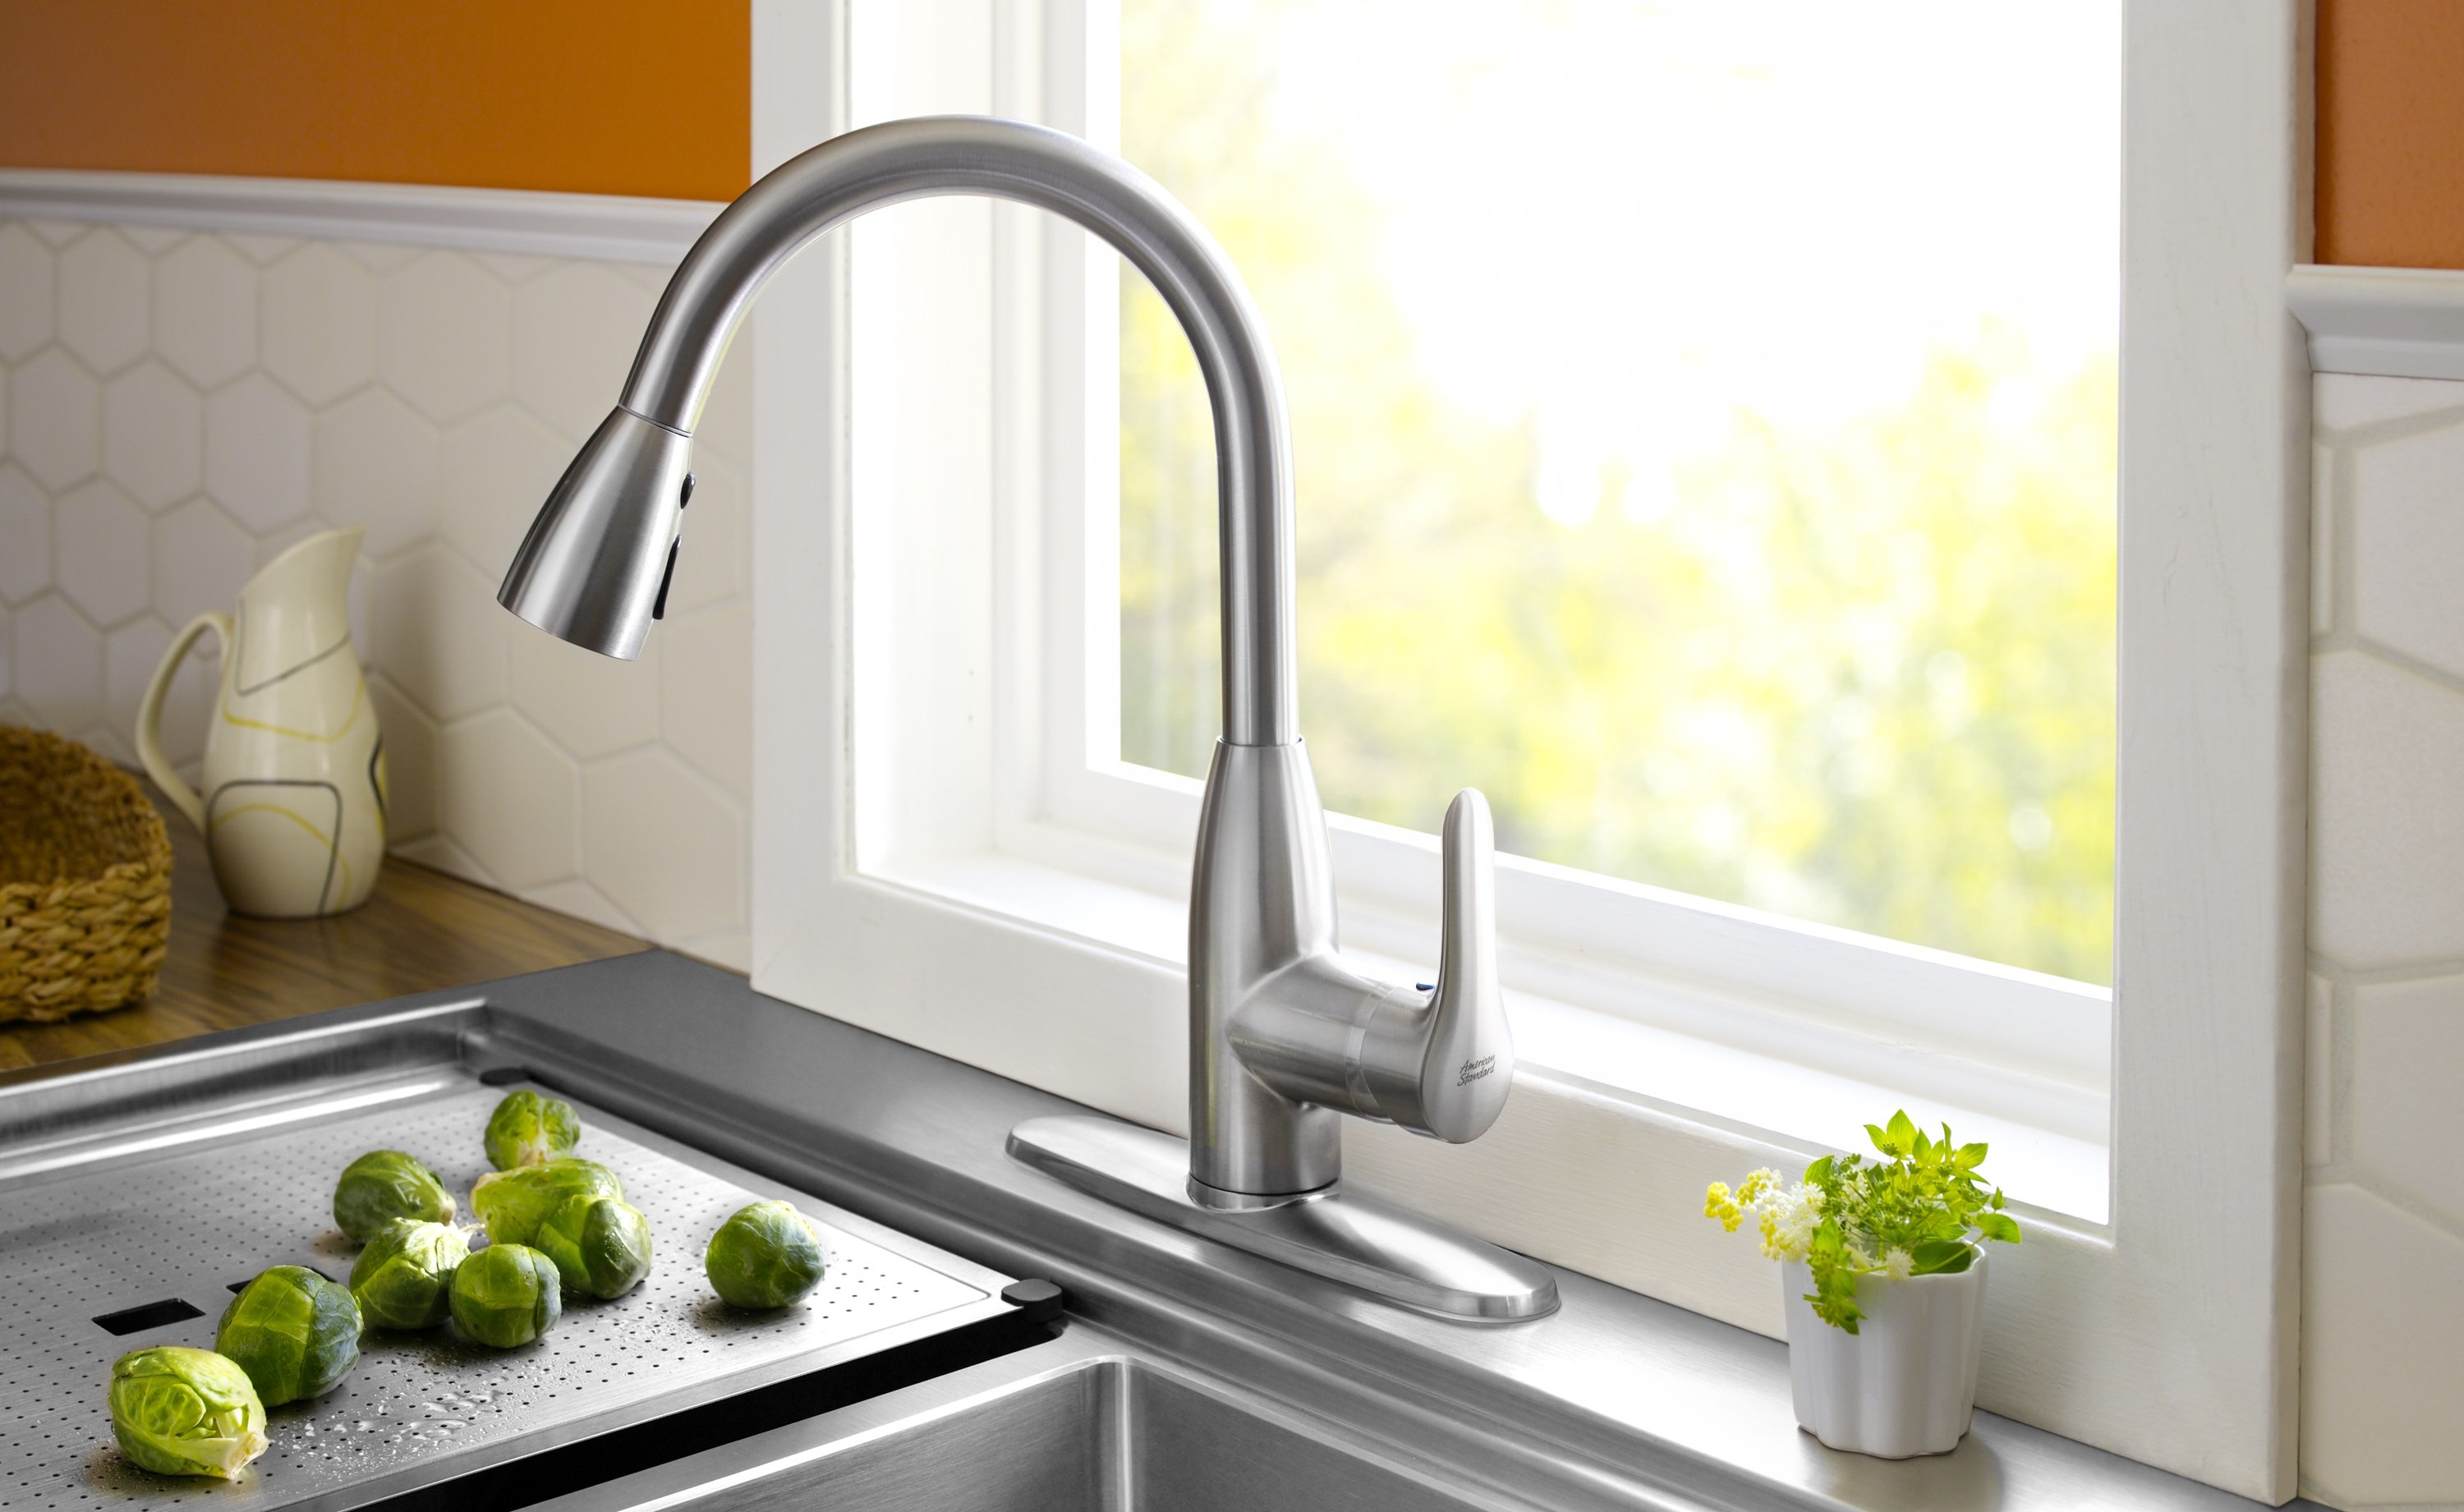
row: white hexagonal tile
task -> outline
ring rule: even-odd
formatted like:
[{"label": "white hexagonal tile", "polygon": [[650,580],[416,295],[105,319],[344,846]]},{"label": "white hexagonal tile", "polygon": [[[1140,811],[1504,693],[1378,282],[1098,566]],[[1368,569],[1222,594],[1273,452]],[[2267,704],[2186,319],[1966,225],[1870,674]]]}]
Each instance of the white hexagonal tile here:
[{"label": "white hexagonal tile", "polygon": [[259,233],[226,232],[223,237],[231,247],[250,261],[260,266],[272,265],[293,252],[302,245],[298,238]]},{"label": "white hexagonal tile", "polygon": [[98,724],[77,734],[76,738],[107,760],[124,767],[133,767],[139,762],[130,740],[116,728],[107,724]]},{"label": "white hexagonal tile", "polygon": [[2311,493],[2310,603],[2313,635],[2326,635],[2336,627],[2335,581],[2336,578],[2337,495],[2335,486],[2338,451],[2322,442],[2312,442]]},{"label": "white hexagonal tile", "polygon": [[28,707],[41,726],[71,735],[96,723],[103,714],[101,635],[60,597],[47,594],[15,613],[13,625],[13,655],[15,696]]},{"label": "white hexagonal tile", "polygon": [[[4,710],[13,705],[13,613],[7,608],[0,607],[0,712]],[[6,713],[0,712],[0,723],[10,722]]]},{"label": "white hexagonal tile", "polygon": [[310,504],[310,419],[298,402],[260,374],[253,374],[209,398],[205,405],[205,474],[208,493],[240,522],[253,532],[271,532],[306,514]]},{"label": "white hexagonal tile", "polygon": [[87,230],[85,223],[36,218],[27,220],[23,224],[48,246],[55,250],[63,248]]},{"label": "white hexagonal tile", "polygon": [[188,232],[176,228],[130,225],[121,225],[115,228],[149,257],[167,252],[186,238]]},{"label": "white hexagonal tile", "polygon": [[2361,971],[2464,957],[2464,696],[2364,653],[2341,652],[2315,658],[2312,676],[2311,947],[2336,963]]},{"label": "white hexagonal tile", "polygon": [[253,542],[253,558],[260,569],[303,539],[332,528],[322,520],[310,516],[296,520],[275,531],[255,537]]},{"label": "white hexagonal tile", "polygon": [[367,686],[384,745],[387,777],[385,825],[388,843],[399,845],[433,832],[437,822],[437,731],[432,720],[382,675],[370,675]]},{"label": "white hexagonal tile", "polygon": [[653,309],[653,297],[603,263],[571,262],[514,291],[512,359],[514,394],[531,411],[569,435],[585,436],[596,427],[616,402]]},{"label": "white hexagonal tile", "polygon": [[147,349],[150,326],[150,263],[137,248],[108,227],[87,232],[59,253],[56,271],[58,339],[94,373],[110,374],[136,361]]},{"label": "white hexagonal tile", "polygon": [[[161,622],[148,617],[103,635],[103,723],[122,734],[135,750],[139,704],[165,651],[170,649],[170,631]],[[205,747],[205,703],[176,708],[181,677],[172,677],[172,687],[163,694],[163,753],[176,764],[184,759],[174,743],[177,736],[187,736],[187,745]]]},{"label": "white hexagonal tile", "polygon": [[442,872],[488,887],[496,886],[496,881],[476,861],[441,832],[435,832],[407,842],[399,846],[396,853],[407,860]]},{"label": "white hexagonal tile", "polygon": [[152,558],[152,607],[174,631],[204,611],[233,613],[239,592],[254,572],[253,543],[249,535],[209,501],[197,497],[172,511],[155,525]]},{"label": "white hexagonal tile", "polygon": [[71,356],[53,346],[15,369],[11,376],[11,453],[38,482],[56,492],[72,486],[95,472],[99,461],[99,394],[96,382]]},{"label": "white hexagonal tile", "polygon": [[2318,428],[2340,433],[2444,409],[2460,407],[2457,386],[2450,381],[2321,373],[2313,378],[2313,423]]},{"label": "white hexagonal tile", "polygon": [[695,457],[713,456],[742,469],[749,469],[752,458],[752,409],[753,332],[741,329],[719,366],[694,432]]},{"label": "white hexagonal tile", "polygon": [[749,605],[737,603],[679,619],[672,616],[652,632],[665,640],[661,684],[662,732],[668,744],[739,799],[749,799],[752,733],[751,697],[752,614]]},{"label": "white hexagonal tile", "polygon": [[736,595],[744,587],[747,571],[744,485],[735,469],[716,458],[697,455],[692,468],[695,485],[682,517],[682,540],[670,591],[670,614],[684,614]]},{"label": "white hexagonal tile", "polygon": [[367,558],[382,559],[437,533],[438,438],[433,427],[385,389],[370,387],[318,416],[314,427],[313,493],[319,515],[337,525],[360,525],[367,531],[363,549]]},{"label": "white hexagonal tile", "polygon": [[422,254],[423,248],[407,244],[350,240],[334,244],[372,273],[383,274],[397,270]]},{"label": "white hexagonal tile", "polygon": [[2349,1092],[2354,1154],[2361,1166],[2464,1230],[2464,1100],[2455,1093],[2457,1070],[2464,1067],[2464,975],[2360,986],[2355,993]]},{"label": "white hexagonal tile", "polygon": [[537,277],[558,265],[555,260],[536,254],[479,251],[469,253],[472,259],[507,285],[517,285]]},{"label": "white hexagonal tile", "polygon": [[573,762],[534,727],[509,710],[495,710],[442,730],[437,746],[443,830],[508,887],[536,887],[573,876],[578,866],[579,774]]},{"label": "white hexagonal tile", "polygon": [[650,637],[639,661],[626,662],[586,650],[528,625],[517,625],[508,638],[511,701],[566,751],[586,760],[658,739],[660,637]]},{"label": "white hexagonal tile", "polygon": [[743,927],[744,842],[741,817],[717,790],[666,751],[653,748],[593,765],[583,773],[583,877],[662,943]]},{"label": "white hexagonal tile", "polygon": [[368,661],[438,722],[451,722],[504,701],[506,687],[505,631],[517,622],[494,602],[494,583],[440,546],[430,546],[378,567],[369,608]]},{"label": "white hexagonal tile", "polygon": [[481,571],[501,577],[540,506],[573,456],[573,449],[517,407],[502,404],[447,429],[443,435],[440,495],[442,528],[446,538]]},{"label": "white hexagonal tile", "polygon": [[203,405],[193,389],[160,362],[147,362],[107,383],[102,396],[102,465],[105,474],[149,510],[161,511],[196,492],[202,483]]},{"label": "white hexagonal tile", "polygon": [[524,901],[623,933],[642,937],[643,929],[589,884],[573,879],[524,890],[520,894]]},{"label": "white hexagonal tile", "polygon": [[9,449],[10,391],[11,386],[5,368],[0,368],[0,456],[5,456]]},{"label": "white hexagonal tile", "polygon": [[2326,1166],[2334,1157],[2335,1087],[2338,1080],[2336,1065],[2333,984],[2314,972],[2308,975],[2305,999],[2304,1092],[2304,1161],[2309,1167]]},{"label": "white hexagonal tile", "polygon": [[[172,631],[160,621],[149,617],[122,626],[105,637],[103,649],[105,723],[126,738],[134,750],[136,717],[143,695],[169,645]],[[216,668],[214,648],[209,644],[192,647],[167,688],[158,726],[164,751],[176,766],[195,760],[202,756]]]},{"label": "white hexagonal tile", "polygon": [[2305,1194],[2301,1287],[2300,1458],[2303,1477],[2346,1507],[2451,1502],[2455,1495],[2455,1427],[2464,1420],[2464,1373],[2454,1367],[2464,1355],[2464,1311],[2453,1304],[2464,1288],[2464,1243],[2358,1187],[2313,1187]]},{"label": "white hexagonal tile", "polygon": [[99,478],[67,493],[56,502],[54,525],[55,575],[60,592],[98,627],[110,628],[143,612],[150,600],[148,521],[143,511],[114,485]]},{"label": "white hexagonal tile", "polygon": [[255,361],[257,272],[233,250],[215,237],[200,235],[187,240],[162,257],[155,271],[156,344],[159,354],[176,370],[202,388],[213,388],[246,371]]},{"label": "white hexagonal tile", "polygon": [[733,930],[695,937],[679,943],[676,948],[684,953],[741,975],[749,975],[751,954],[749,931]]},{"label": "white hexagonal tile", "polygon": [[438,423],[451,423],[506,395],[508,390],[509,296],[503,286],[464,256],[431,251],[386,277],[380,297],[379,370],[385,383],[417,408]]},{"label": "white hexagonal tile", "polygon": [[278,381],[311,405],[323,405],[370,381],[375,373],[376,321],[375,275],[328,244],[313,243],[286,256],[264,274],[260,320],[261,364]]},{"label": "white hexagonal tile", "polygon": [[24,603],[51,585],[51,501],[47,493],[15,465],[0,465],[0,603]]},{"label": "white hexagonal tile", "polygon": [[55,302],[53,253],[20,223],[0,224],[0,361],[14,362],[26,359],[52,338]]},{"label": "white hexagonal tile", "polygon": [[2450,672],[2464,676],[2464,601],[2455,591],[2453,564],[2464,559],[2464,424],[2361,448],[2355,456],[2351,503],[2355,622],[2362,634]]}]

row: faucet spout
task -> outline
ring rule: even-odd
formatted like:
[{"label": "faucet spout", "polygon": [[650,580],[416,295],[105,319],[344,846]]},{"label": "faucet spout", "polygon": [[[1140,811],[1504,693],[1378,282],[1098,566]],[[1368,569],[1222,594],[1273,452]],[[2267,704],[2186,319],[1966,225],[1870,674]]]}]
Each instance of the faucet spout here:
[{"label": "faucet spout", "polygon": [[[1142,172],[1069,135],[1022,122],[968,116],[903,120],[849,132],[814,147],[767,175],[715,218],[678,268],[657,306],[623,391],[620,407],[552,493],[499,596],[506,608],[561,635],[579,623],[605,628],[583,643],[629,658],[644,637],[682,506],[675,498],[680,461],[733,333],[769,275],[821,233],[883,206],[929,196],[978,195],[1025,203],[1074,222],[1111,245],[1155,286],[1185,329],[1209,394],[1218,447],[1224,739],[1239,745],[1283,745],[1298,738],[1293,622],[1293,487],[1283,383],[1261,318],[1237,271],[1197,219]],[[634,513],[656,544],[624,557],[625,573],[611,573],[608,553],[556,550],[565,515],[597,549],[608,534],[591,507],[628,481],[644,497]],[[625,599],[623,612],[570,613],[569,599]],[[606,459],[602,438],[625,455]]]},{"label": "faucet spout", "polygon": [[1181,1192],[1155,1187],[1155,1148],[1141,1143],[1125,1155],[1135,1180],[1092,1172],[1075,1151],[1122,1151],[1123,1131],[1017,1130],[1012,1149],[1175,1222],[1204,1211],[1210,1233],[1448,1316],[1529,1317],[1555,1305],[1546,1270],[1367,1202],[1336,1203],[1344,1114],[1383,1120],[1454,1142],[1477,1137],[1496,1116],[1511,1078],[1512,1055],[1491,964],[1488,818],[1477,793],[1459,797],[1446,823],[1445,957],[1434,997],[1379,986],[1340,965],[1326,824],[1297,727],[1291,447],[1281,378],[1260,317],[1235,268],[1200,225],[1150,178],[1071,136],[1010,121],[945,116],[896,121],[835,137],[768,174],[715,220],[677,269],[655,311],[620,401],[551,492],[508,571],[498,602],[527,622],[608,655],[633,657],[662,608],[691,487],[690,439],[730,338],[768,276],[805,243],[869,209],[918,197],[965,193],[1017,201],[1069,219],[1110,243],[1155,285],[1189,337],[1212,404],[1218,460],[1223,731],[1204,799],[1193,880],[1189,962],[1191,1131]]}]

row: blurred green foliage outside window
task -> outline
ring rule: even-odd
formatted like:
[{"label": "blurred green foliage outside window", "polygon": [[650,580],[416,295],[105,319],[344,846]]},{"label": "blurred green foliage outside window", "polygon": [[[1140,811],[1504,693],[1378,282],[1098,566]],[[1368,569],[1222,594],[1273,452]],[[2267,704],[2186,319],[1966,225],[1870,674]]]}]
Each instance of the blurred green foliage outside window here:
[{"label": "blurred green foliage outside window", "polygon": [[[2110,977],[2115,744],[2119,43],[2112,3],[1835,5],[1806,0],[1122,0],[1121,144],[1221,237],[1257,295],[1284,363],[1298,452],[1302,727],[1330,809],[1428,830],[1458,785],[1484,787],[1511,852],[2096,983]],[[1143,281],[1124,274],[1121,336],[1121,758],[1201,777],[1217,734],[1214,474],[1206,400],[1179,330]]]}]

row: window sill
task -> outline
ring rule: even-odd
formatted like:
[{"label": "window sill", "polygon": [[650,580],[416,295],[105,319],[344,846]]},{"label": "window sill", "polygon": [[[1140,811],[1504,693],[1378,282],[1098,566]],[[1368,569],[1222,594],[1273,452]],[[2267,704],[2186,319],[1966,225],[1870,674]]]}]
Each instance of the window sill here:
[{"label": "window sill", "polygon": [[[1508,987],[1520,1082],[1541,1079],[1581,1093],[1593,1106],[1722,1126],[1740,1137],[1811,1156],[1828,1149],[1863,1149],[1862,1126],[1898,1107],[1992,1145],[1991,1172],[2006,1191],[2027,1195],[2024,1211],[2101,1226],[2109,1216],[2109,1164],[2103,1099],[2080,1088],[1849,1027],[1805,1020],[1801,1036],[1770,1029],[1793,1017],[1790,1005],[1727,1003],[1723,1020],[1756,1023],[1755,1042],[1725,1041],[1543,993]],[[951,857],[894,860],[870,871],[870,881],[1178,971],[1186,961],[1186,901],[1008,854],[977,853]],[[1425,979],[1426,966],[1353,945],[1346,953],[1365,969],[1394,980]],[[1667,1000],[1666,1019],[1684,1021],[1689,1001],[1710,996],[1678,983],[1649,982],[1642,996]],[[1508,981],[1540,951],[1504,945]],[[1410,927],[1382,917],[1364,932],[1385,944]]]}]

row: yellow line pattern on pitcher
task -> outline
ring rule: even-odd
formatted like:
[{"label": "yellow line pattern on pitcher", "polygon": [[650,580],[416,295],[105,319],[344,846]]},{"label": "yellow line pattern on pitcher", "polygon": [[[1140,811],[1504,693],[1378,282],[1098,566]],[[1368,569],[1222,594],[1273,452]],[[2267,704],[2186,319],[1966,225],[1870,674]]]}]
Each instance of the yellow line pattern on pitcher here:
[{"label": "yellow line pattern on pitcher", "polygon": [[355,726],[359,712],[365,700],[365,688],[363,680],[355,683],[354,702],[342,725],[328,734],[297,730],[274,724],[246,718],[231,712],[227,704],[220,710],[221,717],[230,724],[317,743],[331,743],[348,734]]},{"label": "yellow line pattern on pitcher", "polygon": [[317,825],[290,808],[275,803],[250,803],[213,814],[207,832],[209,837],[231,818],[253,812],[263,812],[280,815],[301,827],[328,848],[329,857],[341,873],[341,896],[350,895],[351,869],[347,859],[341,856],[339,844]]}]

